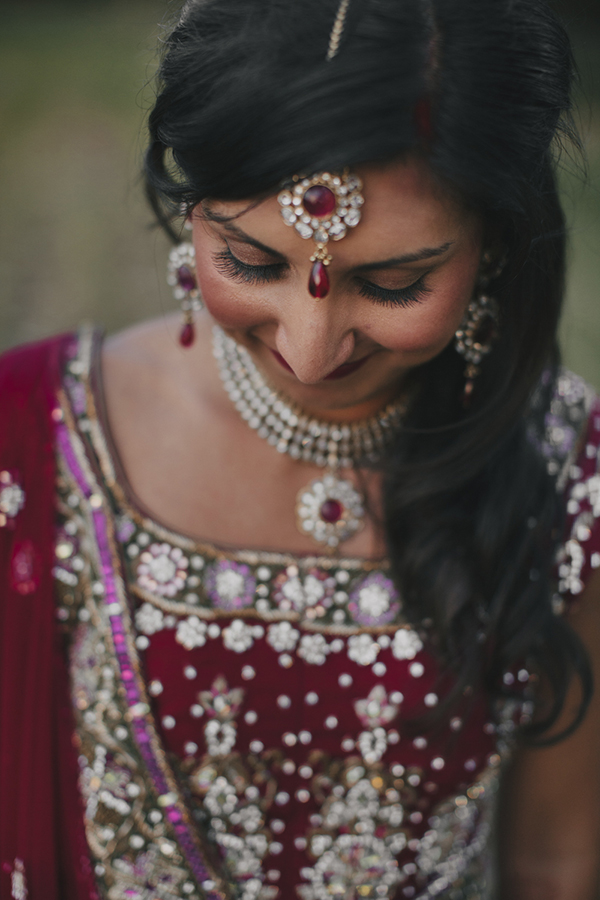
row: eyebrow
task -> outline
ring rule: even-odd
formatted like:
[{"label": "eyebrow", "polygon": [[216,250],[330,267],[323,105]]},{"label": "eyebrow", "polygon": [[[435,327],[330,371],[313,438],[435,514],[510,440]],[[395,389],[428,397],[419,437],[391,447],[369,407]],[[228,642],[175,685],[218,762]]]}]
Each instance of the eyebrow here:
[{"label": "eyebrow", "polygon": [[[426,247],[414,252],[385,260],[361,264],[353,268],[363,271],[371,271],[391,268],[431,259],[445,254],[455,242],[449,241],[437,247]],[[207,209],[204,210],[205,217],[209,220],[221,225],[240,240],[276,258],[283,260],[286,259],[282,254],[253,238],[227,218],[221,217]]]},{"label": "eyebrow", "polygon": [[230,217],[219,216],[203,204],[203,215],[207,220],[221,225],[228,231],[235,236],[241,241],[250,245],[280,260],[286,259],[282,254],[259,241],[253,238],[232,222]]},{"label": "eyebrow", "polygon": [[357,266],[358,269],[365,271],[384,269],[405,265],[411,263],[423,261],[440,256],[446,253],[450,247],[454,244],[454,241],[449,241],[439,246],[432,248],[423,248],[414,252],[385,260],[371,263],[367,263]]}]

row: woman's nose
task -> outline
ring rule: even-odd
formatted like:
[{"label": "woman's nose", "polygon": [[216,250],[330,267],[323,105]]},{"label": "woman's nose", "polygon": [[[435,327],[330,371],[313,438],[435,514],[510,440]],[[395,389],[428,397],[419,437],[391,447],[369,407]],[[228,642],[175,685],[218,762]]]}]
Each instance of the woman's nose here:
[{"label": "woman's nose", "polygon": [[305,384],[312,384],[320,381],[350,358],[354,349],[355,339],[346,310],[336,303],[335,297],[330,294],[326,299],[315,300],[307,292],[305,297],[298,296],[294,303],[288,305],[278,324],[276,334],[276,348],[293,370],[297,378]]}]

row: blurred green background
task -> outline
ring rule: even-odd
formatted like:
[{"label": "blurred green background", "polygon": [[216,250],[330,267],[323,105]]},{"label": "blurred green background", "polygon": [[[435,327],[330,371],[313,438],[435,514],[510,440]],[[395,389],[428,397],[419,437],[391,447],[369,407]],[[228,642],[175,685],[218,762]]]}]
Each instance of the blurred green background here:
[{"label": "blurred green background", "polygon": [[[94,321],[113,331],[135,321],[164,313],[175,305],[165,281],[166,241],[151,225],[138,175],[144,142],[143,123],[153,96],[151,81],[164,28],[180,3],[175,0],[82,0],[70,3],[51,0],[17,0],[0,6],[0,349],[76,326],[83,321]],[[567,167],[562,175],[565,203],[571,225],[571,262],[567,306],[561,332],[565,362],[600,389],[600,308],[597,297],[600,284],[600,9],[597,0],[571,0],[560,7],[573,39],[583,81],[578,92],[581,126],[590,165],[587,185]]]}]

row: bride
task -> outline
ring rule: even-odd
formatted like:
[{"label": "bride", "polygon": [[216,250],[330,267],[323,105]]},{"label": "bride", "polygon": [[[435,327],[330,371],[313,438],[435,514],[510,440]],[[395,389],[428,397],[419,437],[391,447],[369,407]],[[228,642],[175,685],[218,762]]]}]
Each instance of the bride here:
[{"label": "bride", "polygon": [[147,192],[159,222],[175,240],[167,275],[182,306],[182,323],[162,318],[109,337],[90,329],[10,352],[0,362],[0,547],[3,569],[0,756],[0,896],[49,900],[293,899],[594,900],[600,833],[600,706],[592,688],[600,654],[599,402],[585,382],[560,367],[556,335],[563,293],[565,230],[554,173],[558,140],[576,139],[569,116],[572,61],[565,32],[543,0],[300,0],[189,0],[165,45],[145,162]]}]

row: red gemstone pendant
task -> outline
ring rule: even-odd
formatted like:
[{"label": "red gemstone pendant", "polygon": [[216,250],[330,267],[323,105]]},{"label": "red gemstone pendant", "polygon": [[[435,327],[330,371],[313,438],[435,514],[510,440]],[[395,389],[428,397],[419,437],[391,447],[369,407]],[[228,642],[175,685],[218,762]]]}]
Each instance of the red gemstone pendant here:
[{"label": "red gemstone pendant", "polygon": [[301,532],[312,537],[317,543],[326,545],[331,551],[363,528],[365,512],[363,498],[350,481],[341,478],[333,471],[329,471],[306,487],[301,489],[297,497],[296,510],[298,526]]},{"label": "red gemstone pendant", "polygon": [[184,325],[180,333],[179,340],[181,346],[187,348],[191,346],[194,342],[195,338],[195,328],[193,322],[188,322],[184,324]]},{"label": "red gemstone pendant", "polygon": [[322,260],[316,260],[312,267],[308,285],[309,293],[314,297],[318,299],[326,297],[330,288],[330,284],[327,269]]},{"label": "red gemstone pendant", "polygon": [[334,524],[342,518],[344,510],[343,504],[336,499],[328,498],[321,506],[319,511],[321,519],[327,523]]},{"label": "red gemstone pendant", "polygon": [[336,197],[332,190],[323,185],[314,185],[305,192],[302,201],[304,208],[309,215],[320,218],[331,214],[336,208]]}]

